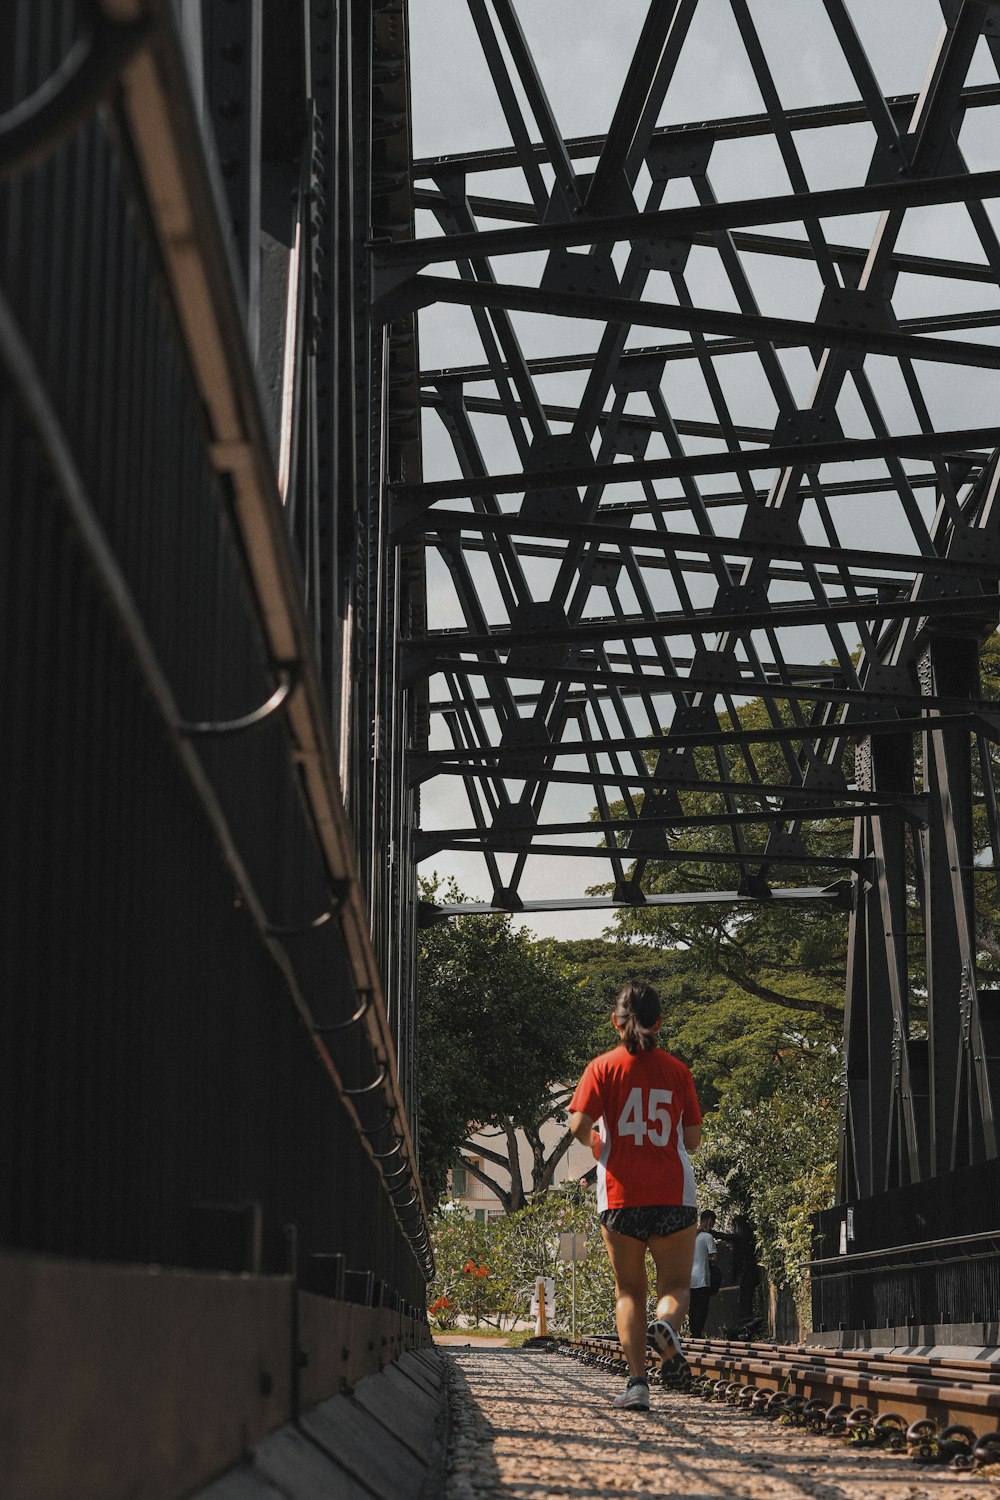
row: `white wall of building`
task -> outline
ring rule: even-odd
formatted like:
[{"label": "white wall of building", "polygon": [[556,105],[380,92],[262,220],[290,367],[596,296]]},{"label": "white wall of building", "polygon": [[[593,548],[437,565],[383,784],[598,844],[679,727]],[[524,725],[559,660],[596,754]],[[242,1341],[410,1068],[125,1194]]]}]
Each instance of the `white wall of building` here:
[{"label": "white wall of building", "polygon": [[[475,1217],[486,1219],[503,1214],[500,1198],[470,1173],[466,1173],[465,1192],[455,1191],[462,1187],[461,1178],[452,1172],[449,1195]],[[475,1147],[480,1146],[506,1156],[507,1140],[505,1132],[487,1127],[471,1136],[469,1149],[463,1149],[462,1156],[479,1162],[485,1171],[499,1183],[504,1190],[510,1190],[511,1172],[480,1156]],[[553,1186],[582,1177],[595,1163],[591,1152],[574,1140],[555,1168]],[[533,1161],[531,1148],[523,1132],[518,1129],[517,1134],[522,1180],[526,1192],[530,1191]],[[546,1158],[562,1137],[566,1127],[548,1119],[539,1130]]]}]

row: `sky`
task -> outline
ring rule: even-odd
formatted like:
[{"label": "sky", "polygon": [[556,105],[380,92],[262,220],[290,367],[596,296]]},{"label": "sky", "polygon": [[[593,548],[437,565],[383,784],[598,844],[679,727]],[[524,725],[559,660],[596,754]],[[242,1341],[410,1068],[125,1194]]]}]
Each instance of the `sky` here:
[{"label": "sky", "polygon": [[[563,136],[604,133],[610,121],[647,8],[645,0],[516,0],[517,10]],[[470,15],[469,0],[410,0],[413,147],[416,158],[510,144],[510,137]],[[668,124],[760,111],[764,107],[728,0],[701,0],[658,122]],[[821,0],[750,0],[750,9],[782,102],[789,108],[858,97]],[[938,0],[849,0],[848,10],[885,95],[920,91],[942,27]],[[789,181],[773,140],[757,138],[717,144],[709,170],[713,190],[721,200],[789,191]],[[1000,390],[996,372],[967,371],[959,385],[945,366],[921,365],[922,392],[936,427],[969,426],[995,421]],[[868,126],[797,134],[796,140],[811,189],[864,182],[875,136]],[[815,316],[822,284],[812,264],[750,255],[743,258],[761,311],[808,319]],[[483,351],[468,309],[438,306],[419,314],[421,364],[424,369],[483,362]],[[985,258],[963,208],[940,208],[909,212],[898,248],[916,253]],[[997,306],[996,287],[900,276],[893,301],[897,315],[911,317]],[[773,427],[777,409],[754,356],[715,361],[737,423]],[[515,314],[513,320],[526,354],[591,351],[600,330],[593,322]],[[522,896],[575,895],[608,876],[605,860],[532,860],[521,889]],[[840,503],[838,527],[865,545],[897,545],[905,524],[888,498],[877,509],[860,499]],[[673,415],[689,419],[712,419],[710,395],[690,363],[668,366],[663,389]],[[733,292],[714,251],[694,249],[686,272],[692,297],[701,306],[736,308]],[[884,413],[905,431],[918,426],[894,360],[868,358],[867,367]],[[422,827],[462,826],[471,820],[458,781],[442,778],[422,789]],[[992,165],[998,110],[968,111],[960,140],[971,169]],[[480,857],[444,853],[427,862],[421,872],[453,875],[470,898],[489,898],[490,884]],[[430,628],[464,623],[447,571],[432,554],[427,558]],[[611,912],[531,915],[525,922],[536,932],[559,937],[597,936],[610,921]],[[460,471],[436,414],[424,414],[424,479],[452,478]],[[501,420],[483,418],[475,427],[492,469],[519,468],[512,442]],[[815,370],[805,350],[781,351],[780,361],[801,405],[806,405]],[[830,240],[867,247],[877,221],[872,215],[826,222]],[[474,192],[528,199],[522,173],[506,172],[475,177]],[[872,428],[849,382],[837,412],[847,435],[868,436]],[[520,255],[496,264],[499,279],[536,285],[542,257]],[[562,374],[538,382],[544,400],[572,404],[580,394],[582,377]],[[572,792],[559,792],[546,805],[546,816],[587,817]],[[545,597],[555,566],[541,560],[528,563],[535,598]],[[968,82],[996,82],[996,71],[982,43]],[[805,643],[800,632],[795,659],[830,656],[825,636]],[[690,181],[671,183],[664,207],[695,201]],[[668,276],[653,275],[643,296],[671,300]],[[504,618],[485,572],[478,576],[492,619]],[[631,346],[669,341],[660,331],[635,329]],[[417,234],[440,232],[432,215],[419,214]],[[650,180],[644,173],[636,187],[640,203]],[[687,439],[689,453],[714,446]],[[801,233],[801,224],[773,232]],[[647,457],[667,451],[653,443]]]}]

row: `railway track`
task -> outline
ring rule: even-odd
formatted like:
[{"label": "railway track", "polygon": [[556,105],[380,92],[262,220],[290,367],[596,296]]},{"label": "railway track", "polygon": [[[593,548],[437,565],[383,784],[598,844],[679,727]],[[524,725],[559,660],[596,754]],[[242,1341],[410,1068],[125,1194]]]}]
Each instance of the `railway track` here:
[{"label": "railway track", "polygon": [[[663,1373],[663,1384],[680,1393],[741,1408],[750,1416],[857,1444],[905,1450],[919,1463],[947,1463],[961,1471],[1000,1464],[1000,1363],[873,1351],[825,1350],[807,1346],[692,1339],[685,1342],[686,1367]],[[618,1339],[597,1336],[559,1341],[559,1352],[607,1371],[625,1366]]]}]

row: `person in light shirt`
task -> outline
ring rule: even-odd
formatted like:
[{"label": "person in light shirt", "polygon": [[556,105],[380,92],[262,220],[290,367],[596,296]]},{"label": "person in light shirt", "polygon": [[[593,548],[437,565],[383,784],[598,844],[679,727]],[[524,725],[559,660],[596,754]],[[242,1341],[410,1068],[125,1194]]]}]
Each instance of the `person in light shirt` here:
[{"label": "person in light shirt", "polygon": [[695,1243],[691,1282],[691,1293],[689,1311],[689,1326],[692,1337],[702,1337],[712,1295],[711,1276],[711,1266],[718,1261],[718,1245],[712,1233],[716,1220],[716,1214],[709,1209],[701,1213]]},{"label": "person in light shirt", "polygon": [[[677,1331],[688,1309],[697,1215],[694,1178],[688,1153],[701,1143],[702,1119],[692,1075],[684,1063],[657,1044],[662,1012],[657,992],[647,984],[632,981],[618,994],[611,1020],[620,1034],[620,1045],[588,1063],[570,1103],[569,1129],[597,1158],[597,1193],[602,1232],[616,1284],[616,1322],[629,1373],[628,1387],[614,1399],[615,1406],[636,1410],[649,1410],[649,1389],[645,1372],[647,1347],[650,1343],[669,1367],[684,1359]],[[656,1273],[656,1320],[646,1328],[647,1250],[652,1254]]]}]

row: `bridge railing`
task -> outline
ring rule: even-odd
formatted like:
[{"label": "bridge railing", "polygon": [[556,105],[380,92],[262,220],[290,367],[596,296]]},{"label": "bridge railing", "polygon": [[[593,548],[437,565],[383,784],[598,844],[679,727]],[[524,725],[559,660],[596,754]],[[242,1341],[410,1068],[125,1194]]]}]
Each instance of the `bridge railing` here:
[{"label": "bridge railing", "polygon": [[842,1329],[866,1331],[877,1341],[889,1330],[896,1341],[950,1344],[993,1344],[999,1334],[994,1311],[1000,1303],[1000,1163],[992,1160],[961,1168],[935,1179],[891,1189],[876,1197],[832,1208],[819,1215],[815,1257],[811,1263],[813,1329],[839,1338]]}]

